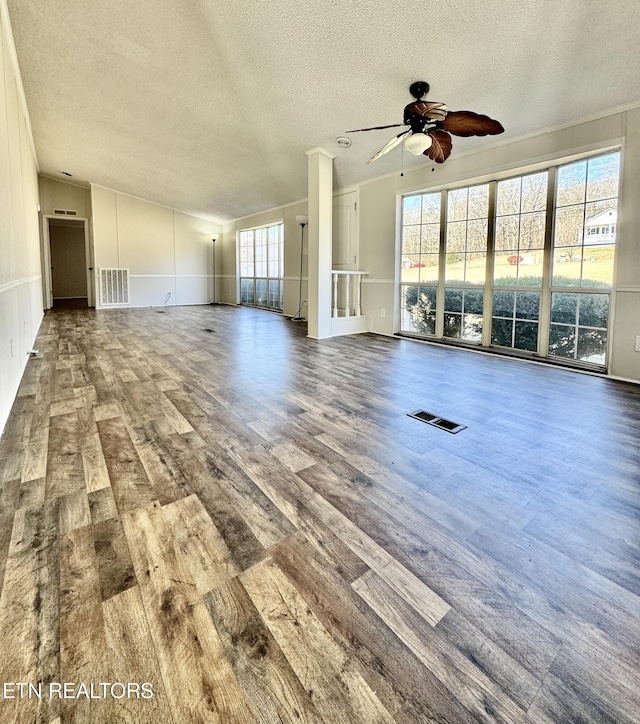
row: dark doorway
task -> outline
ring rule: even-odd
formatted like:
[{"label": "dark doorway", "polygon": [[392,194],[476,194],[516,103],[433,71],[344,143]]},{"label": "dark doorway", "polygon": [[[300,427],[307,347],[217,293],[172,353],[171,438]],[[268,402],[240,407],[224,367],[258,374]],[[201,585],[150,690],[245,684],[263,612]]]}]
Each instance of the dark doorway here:
[{"label": "dark doorway", "polygon": [[88,307],[86,249],[84,221],[77,220],[50,218],[49,224],[52,295],[53,307],[78,308],[84,308]]}]

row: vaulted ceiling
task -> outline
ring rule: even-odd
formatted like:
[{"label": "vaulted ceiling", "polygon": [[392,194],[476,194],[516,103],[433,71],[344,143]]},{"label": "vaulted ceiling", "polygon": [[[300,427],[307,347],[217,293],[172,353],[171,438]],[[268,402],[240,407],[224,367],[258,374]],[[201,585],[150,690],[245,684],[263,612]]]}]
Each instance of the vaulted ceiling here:
[{"label": "vaulted ceiling", "polygon": [[[364,162],[394,134],[393,130],[354,134],[352,148],[340,149],[334,141],[348,129],[401,122],[410,82],[423,79],[432,85],[427,100],[445,101],[451,110],[473,110],[500,119],[506,130],[504,136],[455,140],[453,153],[552,127],[640,101],[640,5],[637,0],[429,0],[420,3],[391,0],[325,0],[311,3],[283,0],[7,0],[41,171],[58,178],[66,170],[78,181],[94,182],[222,222],[306,197],[307,150],[320,145],[335,153],[335,186],[345,186],[400,169],[400,148],[368,166]],[[405,168],[430,163],[427,158],[405,156]]]}]

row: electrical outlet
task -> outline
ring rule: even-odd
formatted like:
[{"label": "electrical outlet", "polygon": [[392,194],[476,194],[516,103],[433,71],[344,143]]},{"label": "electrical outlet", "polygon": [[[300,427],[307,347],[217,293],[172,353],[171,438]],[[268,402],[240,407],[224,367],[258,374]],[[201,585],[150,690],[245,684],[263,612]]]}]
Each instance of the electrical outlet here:
[{"label": "electrical outlet", "polygon": [[636,352],[640,352],[640,335],[637,335],[635,338],[635,350]]},{"label": "electrical outlet", "polygon": [[385,308],[381,308],[380,311],[380,316],[381,318],[385,318],[386,316],[386,310]]}]

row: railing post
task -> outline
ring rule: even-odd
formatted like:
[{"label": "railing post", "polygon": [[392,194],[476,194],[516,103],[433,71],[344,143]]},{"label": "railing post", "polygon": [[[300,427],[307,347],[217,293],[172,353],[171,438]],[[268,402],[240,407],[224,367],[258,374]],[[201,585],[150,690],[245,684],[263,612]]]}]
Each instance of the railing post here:
[{"label": "railing post", "polygon": [[355,298],[354,302],[355,304],[355,316],[361,316],[361,289],[362,275],[358,273],[356,281]]},{"label": "railing post", "polygon": [[337,319],[338,316],[338,274],[333,272],[333,305],[332,316]]},{"label": "railing post", "polygon": [[346,273],[345,278],[345,317],[351,316],[350,311],[350,275]]}]

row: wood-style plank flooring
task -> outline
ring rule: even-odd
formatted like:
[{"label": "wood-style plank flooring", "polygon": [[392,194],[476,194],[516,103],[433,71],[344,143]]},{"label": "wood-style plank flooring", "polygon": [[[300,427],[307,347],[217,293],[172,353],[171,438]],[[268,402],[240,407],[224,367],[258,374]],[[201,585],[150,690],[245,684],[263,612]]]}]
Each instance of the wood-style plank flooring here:
[{"label": "wood-style plank flooring", "polygon": [[[216,306],[114,311],[59,310],[47,313],[0,446],[0,723],[211,723],[420,724],[427,722],[639,722],[640,711],[640,388],[541,365],[370,335],[319,341],[307,339],[304,326],[259,310]],[[406,416],[420,407],[469,427],[455,436]],[[41,687],[42,696],[19,695],[18,682]],[[68,697],[54,695],[59,683],[69,682]],[[154,696],[142,698],[145,683]]]}]

